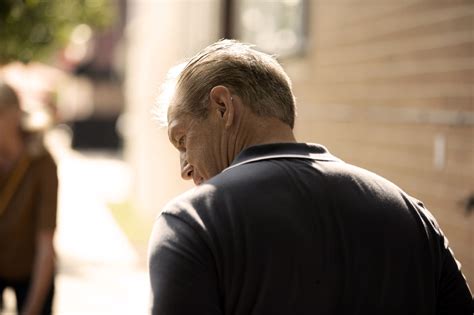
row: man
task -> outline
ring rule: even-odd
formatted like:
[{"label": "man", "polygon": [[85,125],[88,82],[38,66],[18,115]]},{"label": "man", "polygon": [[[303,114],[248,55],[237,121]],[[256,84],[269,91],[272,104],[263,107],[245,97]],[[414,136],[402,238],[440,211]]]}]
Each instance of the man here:
[{"label": "man", "polygon": [[182,178],[193,180],[197,187],[170,202],[158,217],[151,237],[149,266],[153,296],[153,314],[471,314],[471,293],[445,238],[435,220],[422,204],[388,181],[374,174],[341,161],[332,155],[321,145],[297,143],[293,134],[295,103],[289,79],[279,64],[271,57],[236,41],[223,40],[207,47],[188,62],[177,78],[176,89],[167,109],[169,139],[180,152]]}]

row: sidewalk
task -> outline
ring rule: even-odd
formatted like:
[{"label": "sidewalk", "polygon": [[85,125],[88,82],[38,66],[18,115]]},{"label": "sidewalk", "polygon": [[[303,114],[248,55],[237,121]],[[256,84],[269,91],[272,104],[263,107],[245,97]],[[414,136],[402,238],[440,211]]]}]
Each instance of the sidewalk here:
[{"label": "sidewalk", "polygon": [[[124,314],[142,315],[149,314],[150,292],[147,269],[129,241],[118,225],[107,207],[107,203],[122,201],[129,196],[129,190],[132,183],[132,173],[126,163],[112,156],[93,154],[86,154],[71,150],[68,145],[69,139],[64,132],[57,130],[48,135],[47,142],[57,162],[60,185],[57,225],[55,244],[58,261],[54,307],[54,315],[119,315]],[[14,294],[8,290],[5,295],[5,308],[1,315],[14,315]]]},{"label": "sidewalk", "polygon": [[149,314],[149,282],[146,268],[139,264],[139,259],[134,249],[115,221],[106,205],[107,203],[119,201],[127,197],[132,179],[131,171],[125,163],[116,158],[78,153],[64,146],[60,136],[49,139],[58,163],[60,183],[58,227],[55,241],[59,264],[59,271],[56,280],[55,314],[62,315],[85,314]]}]

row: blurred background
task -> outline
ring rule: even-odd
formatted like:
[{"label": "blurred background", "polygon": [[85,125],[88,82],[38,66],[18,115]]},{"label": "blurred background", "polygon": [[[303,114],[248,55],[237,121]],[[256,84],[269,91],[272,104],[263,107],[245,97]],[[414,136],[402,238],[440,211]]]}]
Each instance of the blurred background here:
[{"label": "blurred background", "polygon": [[343,160],[373,171],[389,179],[426,204],[438,220],[445,233],[470,285],[474,289],[474,5],[472,0],[188,0],[39,0],[11,1],[0,1],[0,75],[19,91],[24,109],[35,113],[33,123],[49,122],[52,127],[45,138],[59,166],[60,197],[56,245],[59,265],[55,304],[56,314],[147,314],[149,307],[149,290],[146,261],[147,240],[155,217],[167,201],[192,186],[180,179],[178,154],[168,142],[167,133],[153,118],[152,110],[168,69],[219,38],[234,38],[255,44],[258,49],[276,55],[292,79],[298,107],[296,134],[300,141],[321,143]]}]

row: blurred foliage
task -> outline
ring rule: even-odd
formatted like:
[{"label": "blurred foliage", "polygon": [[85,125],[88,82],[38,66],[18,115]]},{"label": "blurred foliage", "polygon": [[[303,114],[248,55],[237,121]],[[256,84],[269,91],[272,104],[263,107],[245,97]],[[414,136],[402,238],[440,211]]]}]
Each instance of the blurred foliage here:
[{"label": "blurred foliage", "polygon": [[48,57],[57,49],[61,48],[67,41],[72,30],[79,24],[86,24],[95,29],[103,28],[111,22],[114,11],[109,0],[0,0],[0,65],[13,61],[28,62],[34,60],[40,60]]},{"label": "blurred foliage", "polygon": [[126,200],[118,203],[109,203],[108,208],[122,231],[125,234],[137,253],[142,267],[146,268],[148,264],[148,242],[152,231],[155,215],[151,216],[142,210],[144,209],[139,209],[130,201]]},{"label": "blurred foliage", "polygon": [[143,211],[139,209],[130,201],[125,201],[118,203],[109,203],[108,206],[116,221],[128,238],[135,245],[146,245],[150,236],[154,220],[145,216]]}]

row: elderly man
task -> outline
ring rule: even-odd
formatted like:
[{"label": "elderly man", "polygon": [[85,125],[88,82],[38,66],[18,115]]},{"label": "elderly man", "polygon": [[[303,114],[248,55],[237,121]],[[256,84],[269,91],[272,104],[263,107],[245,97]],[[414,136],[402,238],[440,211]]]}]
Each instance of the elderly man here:
[{"label": "elderly man", "polygon": [[150,243],[150,273],[153,295],[153,314],[462,314],[471,314],[471,293],[443,234],[435,220],[422,204],[382,177],[343,162],[332,155],[322,145],[297,143],[293,134],[295,103],[289,78],[274,58],[235,41],[223,40],[207,47],[188,62],[178,76],[175,92],[167,110],[169,140],[180,152],[182,178],[193,180],[197,187],[170,202],[156,220]]}]

